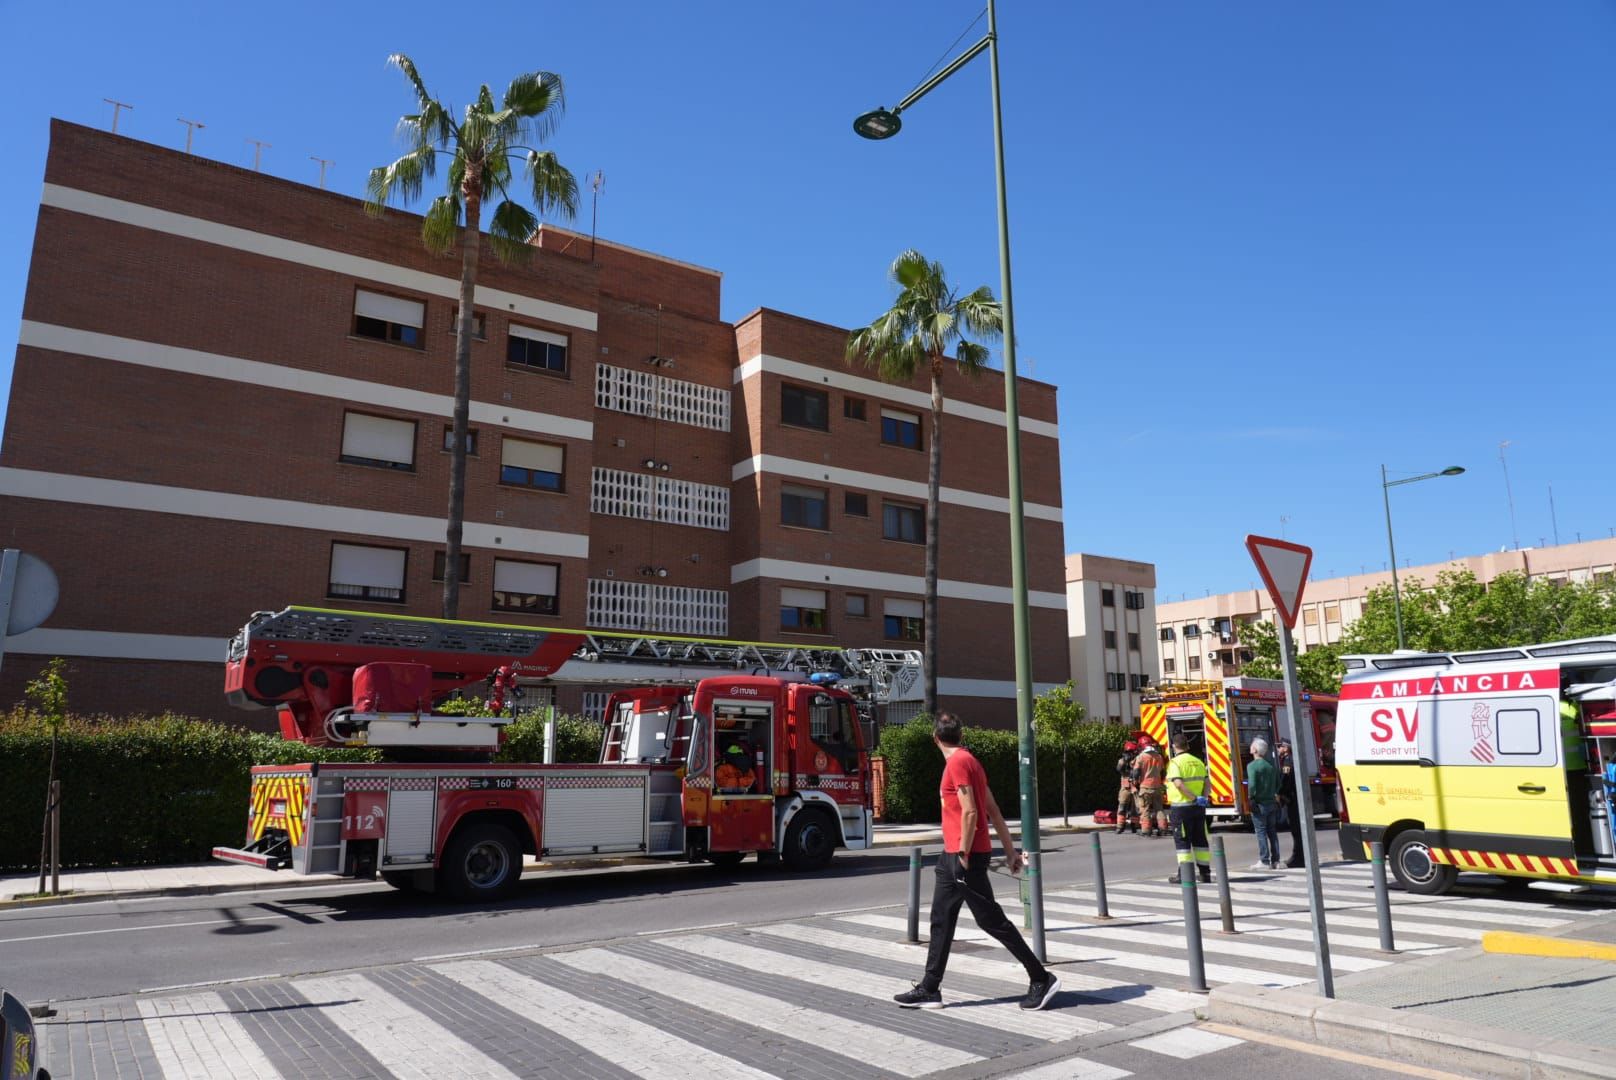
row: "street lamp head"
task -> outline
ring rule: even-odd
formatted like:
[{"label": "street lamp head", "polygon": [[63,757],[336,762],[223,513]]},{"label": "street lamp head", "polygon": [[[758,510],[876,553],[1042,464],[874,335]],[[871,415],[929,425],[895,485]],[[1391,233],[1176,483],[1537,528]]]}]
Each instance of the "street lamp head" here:
[{"label": "street lamp head", "polygon": [[1441,471],[1441,476],[1454,476],[1462,474],[1466,471],[1464,467],[1456,466],[1450,466]]},{"label": "street lamp head", "polygon": [[881,140],[889,138],[897,134],[901,128],[901,121],[897,113],[881,107],[858,116],[853,123],[854,131],[862,137],[873,140]]}]

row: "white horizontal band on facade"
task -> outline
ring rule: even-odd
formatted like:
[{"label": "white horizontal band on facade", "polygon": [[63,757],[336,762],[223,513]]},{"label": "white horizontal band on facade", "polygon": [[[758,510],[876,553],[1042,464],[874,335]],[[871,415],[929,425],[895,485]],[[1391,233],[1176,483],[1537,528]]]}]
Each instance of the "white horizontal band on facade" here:
[{"label": "white horizontal band on facade", "polygon": [[[346,402],[452,418],[453,397],[341,376],[34,321],[24,320],[20,325],[19,344],[32,347],[341,400]],[[469,415],[473,423],[501,426],[532,433],[589,440],[593,437],[593,422],[472,400]]]},{"label": "white horizontal band on facade", "polygon": [[[203,490],[13,468],[0,468],[0,495],[104,507],[305,529],[382,539],[444,543],[446,521],[430,517]],[[467,521],[463,527],[466,546],[511,552],[578,558],[588,557],[589,535],[508,527]]]},{"label": "white horizontal band on facade", "polygon": [[[47,182],[40,201],[43,205],[349,276],[444,298],[459,299],[459,280],[314,245]],[[598,319],[594,312],[478,284],[474,303],[506,313],[545,320],[589,331],[596,331]]]},{"label": "white horizontal band on facade", "polygon": [[[1014,680],[992,680],[938,677],[936,690],[940,696],[994,698],[1016,698],[1016,685]],[[1033,692],[1035,696],[1065,684],[1061,683],[1033,683]]]},{"label": "white horizontal band on facade", "polygon": [[[930,412],[930,394],[910,388],[896,386],[842,371],[824,368],[761,353],[736,367],[733,378],[736,385],[764,372],[815,385],[827,385],[873,398],[895,401]],[[1003,411],[944,397],[944,411],[948,414],[1005,427],[1008,423]],[[1057,423],[1020,417],[1021,433],[1059,438]]]},{"label": "white horizontal band on facade", "polygon": [[[924,577],[845,567],[770,559],[754,559],[731,566],[731,583],[735,584],[756,578],[780,579],[796,582],[821,582],[838,586],[920,594],[924,591]],[[938,597],[1004,604],[1013,604],[1013,590],[1008,587],[940,579],[938,583]],[[1068,602],[1064,593],[1029,590],[1030,606],[1065,611]]]},{"label": "white horizontal band on facade", "polygon": [[55,628],[37,628],[22,634],[6,638],[6,651],[32,655],[69,656],[117,659],[220,663],[226,659],[228,639],[207,637]]},{"label": "white horizontal band on facade", "polygon": [[[901,496],[924,503],[927,493],[926,483],[770,455],[756,455],[732,465],[732,481],[738,481],[750,475],[762,473],[817,481]],[[941,502],[1002,513],[1010,513],[1010,501],[1006,498],[944,486],[940,490]],[[1058,522],[1063,522],[1061,507],[1027,502],[1023,504],[1025,517]]]}]

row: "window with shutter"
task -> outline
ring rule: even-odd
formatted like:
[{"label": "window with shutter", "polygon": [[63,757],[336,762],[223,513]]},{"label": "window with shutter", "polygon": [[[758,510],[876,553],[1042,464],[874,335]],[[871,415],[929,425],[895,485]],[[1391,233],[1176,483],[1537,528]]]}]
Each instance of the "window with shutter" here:
[{"label": "window with shutter", "polygon": [[783,630],[803,632],[821,632],[825,630],[826,624],[827,592],[823,590],[792,588],[781,588],[781,626]]},{"label": "window with shutter", "polygon": [[921,448],[920,427],[920,415],[888,407],[882,407],[881,412],[881,440],[884,444],[917,450]]},{"label": "window with shutter", "polygon": [[342,446],[339,460],[345,463],[409,471],[413,471],[416,434],[416,422],[381,417],[355,412],[345,412]]},{"label": "window with shutter", "polygon": [[405,575],[407,552],[402,549],[333,543],[331,553],[327,595],[334,598],[403,603],[405,596]]},{"label": "window with shutter", "polygon": [[355,315],[353,331],[355,335],[418,348],[422,346],[422,329],[425,319],[425,303],[381,293],[358,289],[355,295]]},{"label": "window with shutter", "polygon": [[494,563],[494,587],[491,607],[496,611],[522,612],[532,614],[556,614],[559,569],[556,565],[496,559]]},{"label": "window with shutter", "polygon": [[564,490],[564,472],[565,450],[562,446],[505,437],[501,441],[501,483],[516,486],[532,487],[557,492]]},{"label": "window with shutter", "polygon": [[884,635],[887,639],[910,642],[924,642],[924,604],[918,600],[889,598],[884,601]]},{"label": "window with shutter", "polygon": [[564,375],[567,371],[569,339],[565,335],[511,323],[508,331],[507,364],[520,368]]}]

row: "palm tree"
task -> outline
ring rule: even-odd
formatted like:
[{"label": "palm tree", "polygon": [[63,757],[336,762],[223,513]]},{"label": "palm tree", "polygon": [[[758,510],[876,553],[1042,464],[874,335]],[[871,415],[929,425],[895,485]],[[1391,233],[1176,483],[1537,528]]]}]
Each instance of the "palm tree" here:
[{"label": "palm tree", "polygon": [[954,365],[973,378],[985,368],[989,355],[986,346],[966,338],[966,334],[989,341],[998,339],[1003,329],[1002,307],[985,285],[962,297],[947,282],[943,266],[910,249],[899,255],[890,268],[890,277],[900,290],[895,303],[867,327],[850,334],[846,349],[847,363],[858,361],[876,369],[884,382],[909,384],[923,368],[930,373],[931,415],[926,517],[924,601],[924,710],[936,716],[939,624],[937,606],[940,489],[942,456],[943,379],[952,345]]},{"label": "palm tree", "polygon": [[[422,237],[428,251],[446,255],[459,241],[461,269],[456,337],[450,491],[447,521],[443,605],[444,618],[457,618],[470,392],[470,357],[483,202],[496,194],[501,198],[489,220],[489,242],[501,262],[514,263],[526,259],[542,213],[555,211],[570,219],[578,207],[577,181],[552,152],[536,148],[552,134],[564,108],[563,80],[554,73],[537,70],[512,79],[498,108],[486,83],[457,122],[454,112],[429,94],[411,58],[395,53],[387,61],[403,73],[416,97],[419,111],[402,117],[398,126],[409,151],[389,165],[370,170],[365,209],[379,217],[394,197],[405,204],[419,197],[425,181],[435,175],[439,154],[448,158],[448,192],[433,199],[423,218]],[[512,200],[509,191],[518,157],[537,213]]]}]

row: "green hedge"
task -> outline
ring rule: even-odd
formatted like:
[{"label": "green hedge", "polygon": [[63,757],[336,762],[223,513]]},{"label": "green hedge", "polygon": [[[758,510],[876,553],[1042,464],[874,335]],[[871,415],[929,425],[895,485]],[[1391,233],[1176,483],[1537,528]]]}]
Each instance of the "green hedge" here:
[{"label": "green hedge", "polygon": [[[556,761],[560,763],[593,763],[598,761],[603,735],[603,725],[581,716],[557,714]],[[497,757],[501,762],[538,762],[543,760],[544,734],[544,721],[541,715],[529,712],[514,721],[505,728],[505,743]]]},{"label": "green hedge", "polygon": [[[920,716],[904,724],[887,727],[880,736],[879,752],[886,762],[885,820],[892,822],[937,822],[941,816],[939,790],[944,760],[932,741],[930,717]],[[1088,723],[1080,725],[1068,752],[1068,800],[1072,814],[1114,804],[1116,783],[1114,765],[1128,733],[1119,725]],[[966,727],[962,744],[981,761],[991,786],[1007,819],[1020,817],[1017,734],[1013,731]],[[1037,751],[1040,815],[1061,814],[1061,752],[1057,741],[1047,737],[1038,739]]]}]

